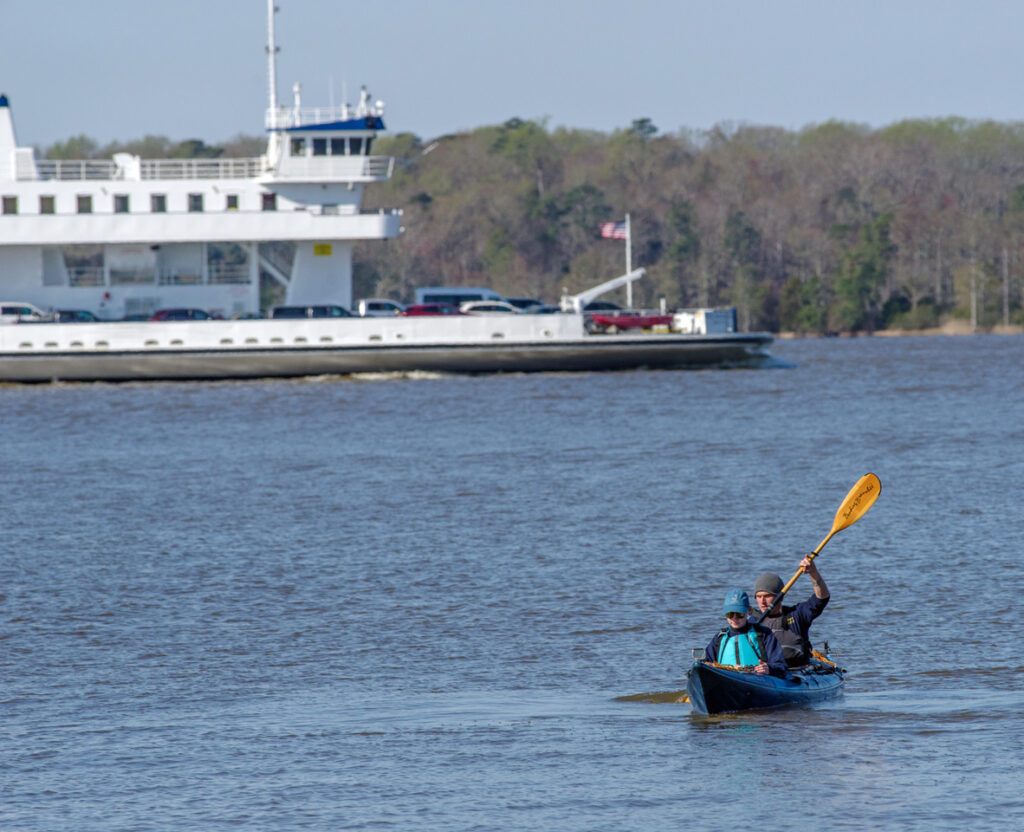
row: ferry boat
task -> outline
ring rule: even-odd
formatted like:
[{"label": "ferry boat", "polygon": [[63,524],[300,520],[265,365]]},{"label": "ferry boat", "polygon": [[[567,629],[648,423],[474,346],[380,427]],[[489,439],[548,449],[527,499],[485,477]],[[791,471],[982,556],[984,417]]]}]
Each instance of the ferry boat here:
[{"label": "ferry boat", "polygon": [[371,154],[375,137],[384,127],[382,102],[374,102],[364,87],[356,107],[304,108],[298,84],[291,107],[277,105],[273,4],[268,8],[270,100],[265,120],[268,137],[266,153],[257,158],[179,159],[146,160],[120,152],[110,160],[38,160],[33,148],[17,146],[10,99],[0,94],[0,299],[29,302],[41,308],[89,309],[104,320],[147,315],[167,307],[197,307],[222,316],[260,311],[260,272],[283,285],[285,304],[334,303],[350,308],[352,248],[356,241],[395,238],[401,230],[401,211],[395,210],[369,214],[359,211],[365,185],[389,180],[395,160]]},{"label": "ferry boat", "polygon": [[[269,106],[266,113],[267,147],[262,157],[245,159],[145,159],[119,152],[110,160],[39,160],[32,148],[17,145],[10,99],[0,94],[0,299],[49,309],[90,310],[104,320],[96,323],[31,323],[0,326],[0,381],[96,380],[247,377],[414,370],[473,372],[687,367],[749,362],[764,357],[771,335],[726,333],[592,335],[586,331],[581,306],[565,302],[566,314],[428,318],[336,318],[312,320],[229,320],[259,313],[261,273],[280,283],[286,305],[332,304],[352,308],[352,251],[356,241],[393,239],[402,232],[401,210],[360,211],[364,187],[391,178],[395,159],[372,155],[374,140],[384,128],[383,106],[363,88],[357,106],[305,108],[296,83],[291,106],[278,106],[273,0],[268,0]],[[226,320],[149,322],[148,316],[165,308],[200,308]],[[619,280],[633,281],[643,273],[639,269]]]}]

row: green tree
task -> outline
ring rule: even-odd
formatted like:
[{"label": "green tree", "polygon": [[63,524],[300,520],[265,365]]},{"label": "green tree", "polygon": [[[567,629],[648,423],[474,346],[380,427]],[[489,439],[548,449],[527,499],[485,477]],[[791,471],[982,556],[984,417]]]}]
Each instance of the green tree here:
[{"label": "green tree", "polygon": [[487,239],[483,257],[484,265],[489,275],[499,279],[510,275],[515,257],[516,251],[506,235],[505,231],[501,226],[492,230]]},{"label": "green tree", "polygon": [[697,223],[698,219],[693,205],[685,200],[677,199],[670,204],[667,220],[669,242],[666,254],[672,268],[675,286],[672,290],[664,293],[680,300],[697,295],[694,285],[696,281],[696,269],[701,253],[701,240]]},{"label": "green tree", "polygon": [[762,240],[760,232],[752,225],[748,221],[743,211],[734,211],[727,217],[723,242],[726,248],[738,265],[745,266],[754,266],[758,262]]},{"label": "green tree", "polygon": [[543,197],[549,184],[556,173],[557,159],[553,153],[551,139],[543,125],[533,121],[524,121],[517,118],[510,120],[503,125],[493,143],[491,151],[512,160],[521,173],[531,178],[535,183],[538,194]]},{"label": "green tree", "polygon": [[881,290],[886,281],[890,262],[897,251],[890,238],[892,215],[887,213],[879,216],[861,226],[858,244],[844,253],[835,285],[836,300],[830,313],[830,325],[836,329],[855,331],[876,329],[880,322],[882,301]]},{"label": "green tree", "polygon": [[216,158],[223,155],[224,148],[216,146],[209,146],[199,139],[188,139],[177,143],[168,149],[168,158]]},{"label": "green tree", "polygon": [[97,141],[83,134],[69,138],[63,142],[56,142],[47,149],[45,155],[46,159],[65,160],[72,160],[93,158],[97,152],[98,148]]},{"label": "green tree", "polygon": [[672,202],[669,209],[667,222],[672,238],[669,244],[668,255],[673,262],[680,266],[687,266],[693,264],[700,255],[701,245],[694,208],[690,202],[683,200],[677,200]]},{"label": "green tree", "polygon": [[658,130],[650,118],[645,117],[633,120],[629,132],[645,140],[651,138],[657,134]]}]

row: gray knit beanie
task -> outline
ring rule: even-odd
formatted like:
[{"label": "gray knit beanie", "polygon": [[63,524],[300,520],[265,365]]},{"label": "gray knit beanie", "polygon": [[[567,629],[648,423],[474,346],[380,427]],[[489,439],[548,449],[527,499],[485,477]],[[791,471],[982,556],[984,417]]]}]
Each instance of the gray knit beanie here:
[{"label": "gray knit beanie", "polygon": [[784,583],[778,574],[765,572],[761,574],[757,579],[755,586],[755,594],[759,592],[766,592],[772,595],[778,595],[784,587]]}]

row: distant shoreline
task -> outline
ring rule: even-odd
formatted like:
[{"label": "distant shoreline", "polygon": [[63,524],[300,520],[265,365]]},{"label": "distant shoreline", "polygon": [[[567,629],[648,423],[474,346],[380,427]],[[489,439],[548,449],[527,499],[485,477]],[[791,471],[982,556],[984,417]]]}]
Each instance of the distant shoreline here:
[{"label": "distant shoreline", "polygon": [[916,330],[904,329],[894,329],[880,330],[873,332],[843,332],[833,336],[827,336],[816,334],[807,334],[792,332],[779,332],[775,336],[779,340],[810,338],[835,337],[844,338],[871,337],[930,336],[934,335],[951,336],[959,336],[977,334],[1010,335],[1019,335],[1024,334],[1024,327],[1018,325],[986,327],[980,327],[973,331],[969,322],[960,320],[947,322],[939,327]]}]

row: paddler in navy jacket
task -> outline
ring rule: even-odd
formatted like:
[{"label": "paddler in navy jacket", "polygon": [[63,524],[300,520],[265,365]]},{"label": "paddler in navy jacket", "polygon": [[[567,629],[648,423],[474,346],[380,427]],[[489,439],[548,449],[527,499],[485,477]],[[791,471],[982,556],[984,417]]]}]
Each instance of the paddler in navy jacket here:
[{"label": "paddler in navy jacket", "polygon": [[800,572],[807,574],[812,579],[813,593],[808,599],[795,606],[782,606],[775,601],[784,586],[780,575],[773,573],[764,573],[759,576],[755,585],[755,600],[761,613],[771,610],[760,622],[772,630],[780,644],[788,666],[793,667],[805,664],[810,660],[812,647],[809,637],[809,630],[813,622],[825,608],[830,598],[829,590],[810,556],[805,556],[800,565]]},{"label": "paddler in navy jacket", "polygon": [[706,648],[705,657],[707,661],[730,666],[744,666],[753,667],[755,673],[787,676],[786,664],[780,645],[771,630],[748,619],[750,604],[749,597],[743,589],[735,589],[726,594],[723,608],[729,627],[716,635]]}]

